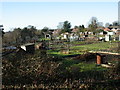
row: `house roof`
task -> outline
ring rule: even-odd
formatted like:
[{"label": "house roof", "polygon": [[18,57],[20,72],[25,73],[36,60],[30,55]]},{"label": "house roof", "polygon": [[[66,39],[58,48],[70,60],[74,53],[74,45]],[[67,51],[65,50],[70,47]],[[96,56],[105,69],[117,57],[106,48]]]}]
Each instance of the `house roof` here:
[{"label": "house roof", "polygon": [[34,45],[34,43],[28,43],[26,44],[20,46],[25,46]]},{"label": "house roof", "polygon": [[103,30],[106,28],[103,27],[98,27],[97,30],[101,30],[99,29]]},{"label": "house roof", "polygon": [[120,26],[109,26],[112,28],[120,28]]},{"label": "house roof", "polygon": [[58,30],[54,30],[53,33],[58,33],[62,30],[60,29],[56,29]]},{"label": "house roof", "polygon": [[104,31],[112,31],[108,28],[105,28]]},{"label": "house roof", "polygon": [[76,28],[72,29],[72,32],[78,32],[80,30],[78,28],[74,29]]}]

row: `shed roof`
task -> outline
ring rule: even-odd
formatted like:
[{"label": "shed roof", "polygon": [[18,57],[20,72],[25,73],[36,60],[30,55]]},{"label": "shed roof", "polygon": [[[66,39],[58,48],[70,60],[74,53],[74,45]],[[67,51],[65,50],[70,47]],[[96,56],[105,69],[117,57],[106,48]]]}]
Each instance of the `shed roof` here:
[{"label": "shed roof", "polygon": [[20,46],[25,46],[34,45],[34,43],[28,43],[26,44]]}]

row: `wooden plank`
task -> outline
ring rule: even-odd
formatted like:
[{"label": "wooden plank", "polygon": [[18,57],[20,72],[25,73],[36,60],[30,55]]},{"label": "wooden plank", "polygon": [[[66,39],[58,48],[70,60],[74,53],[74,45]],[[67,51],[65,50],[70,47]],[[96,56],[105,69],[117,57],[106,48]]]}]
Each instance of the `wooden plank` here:
[{"label": "wooden plank", "polygon": [[98,53],[109,54],[116,55],[120,55],[120,53],[115,53],[109,52],[97,51],[88,51],[91,53]]}]

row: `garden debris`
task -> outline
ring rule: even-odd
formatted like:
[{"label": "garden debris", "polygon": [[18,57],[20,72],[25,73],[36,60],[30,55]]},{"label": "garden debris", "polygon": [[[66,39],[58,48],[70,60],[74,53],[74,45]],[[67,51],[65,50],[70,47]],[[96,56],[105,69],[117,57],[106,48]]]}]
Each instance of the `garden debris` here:
[{"label": "garden debris", "polygon": [[95,62],[96,58],[96,54],[94,53],[84,53],[86,54],[82,54],[73,58],[73,59],[83,61],[90,61],[94,60]]},{"label": "garden debris", "polygon": [[68,50],[62,50],[61,53],[64,54],[70,54],[70,51]]}]

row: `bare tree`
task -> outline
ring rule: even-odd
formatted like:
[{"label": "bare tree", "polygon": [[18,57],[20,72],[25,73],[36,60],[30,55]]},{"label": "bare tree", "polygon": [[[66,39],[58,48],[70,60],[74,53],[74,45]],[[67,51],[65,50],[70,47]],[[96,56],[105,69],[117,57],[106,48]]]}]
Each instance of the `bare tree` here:
[{"label": "bare tree", "polygon": [[98,21],[96,17],[92,17],[89,22],[89,23],[88,27],[90,31],[95,31],[98,26]]}]

